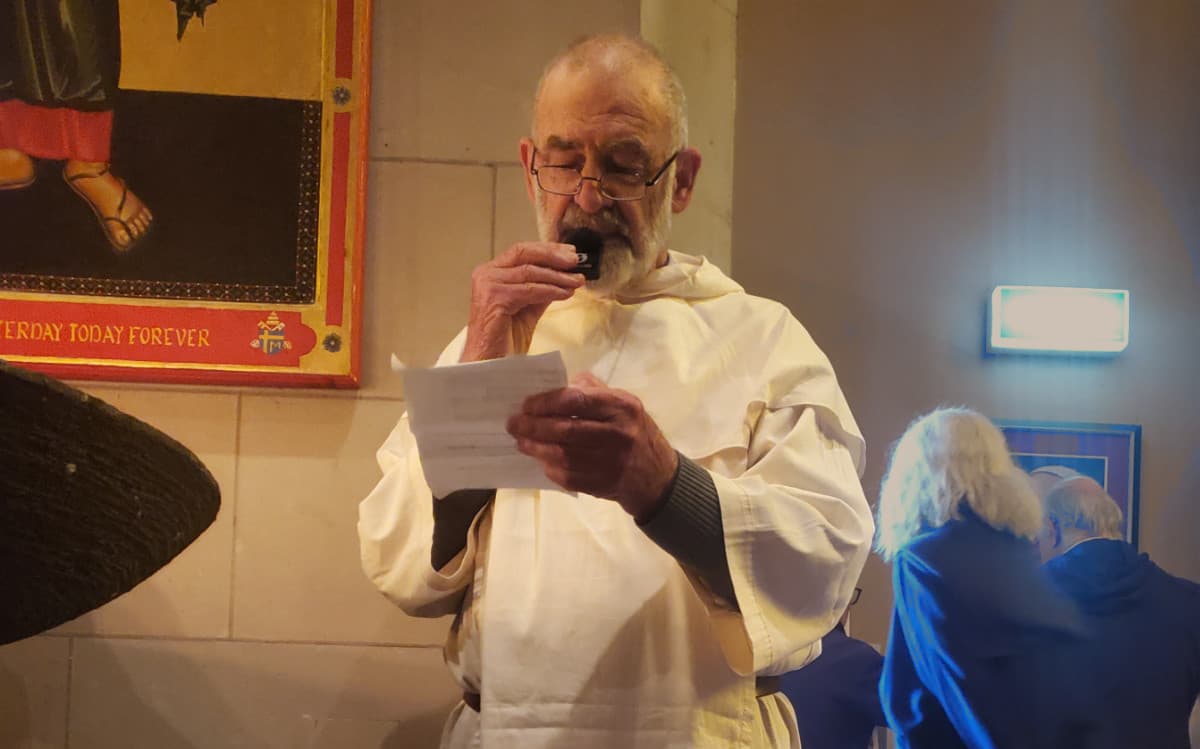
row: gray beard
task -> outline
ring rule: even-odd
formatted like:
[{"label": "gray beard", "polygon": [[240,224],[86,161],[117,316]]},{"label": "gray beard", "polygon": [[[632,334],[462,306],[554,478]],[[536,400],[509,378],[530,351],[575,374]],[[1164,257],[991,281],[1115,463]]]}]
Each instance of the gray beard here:
[{"label": "gray beard", "polygon": [[[563,234],[568,228],[587,227],[600,232],[605,238],[598,279],[587,282],[586,288],[594,295],[602,297],[613,297],[645,278],[657,265],[658,256],[666,249],[671,226],[672,215],[669,197],[674,189],[666,189],[652,211],[650,225],[647,230],[632,235],[615,205],[597,214],[587,214],[572,204],[562,216]],[[540,241],[557,243],[561,239],[556,229],[545,217],[545,194],[538,190],[536,216]],[[673,188],[674,178],[673,170],[666,187]],[[624,236],[609,236],[616,231]]]}]

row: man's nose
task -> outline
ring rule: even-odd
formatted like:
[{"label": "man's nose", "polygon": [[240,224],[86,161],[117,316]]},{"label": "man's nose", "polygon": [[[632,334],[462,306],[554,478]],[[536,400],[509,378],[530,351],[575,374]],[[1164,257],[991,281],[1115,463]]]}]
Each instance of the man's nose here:
[{"label": "man's nose", "polygon": [[601,193],[599,186],[599,177],[585,177],[583,179],[579,192],[575,195],[575,203],[585,212],[591,214],[598,213],[613,202]]}]

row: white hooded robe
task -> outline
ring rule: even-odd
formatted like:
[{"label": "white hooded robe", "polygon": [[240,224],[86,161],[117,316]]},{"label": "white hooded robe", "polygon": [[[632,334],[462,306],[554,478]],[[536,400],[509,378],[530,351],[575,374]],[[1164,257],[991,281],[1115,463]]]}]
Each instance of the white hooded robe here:
[{"label": "white hooded robe", "polygon": [[[481,694],[480,714],[460,705],[451,716],[442,745],[508,749],[636,749],[798,746],[792,711],[782,694],[756,697],[755,676],[783,673],[809,662],[846,606],[869,551],[874,526],[860,483],[865,446],[827,359],[784,305],[751,296],[707,261],[673,252],[668,263],[613,300],[582,292],[549,307],[536,327],[530,354],[561,350],[569,375],[588,370],[610,386],[638,395],[672,446],[710,471],[717,489],[736,608],[714,596],[702,579],[653,542],[613,501],[551,491],[498,489],[495,500],[476,518],[464,549],[440,571],[431,568],[432,499],[405,415],[377,454],[384,478],[360,506],[359,529],[364,570],[382,592],[413,616],[458,614],[446,648],[447,663],[463,688]],[[439,364],[458,362],[466,331],[444,351]]]}]

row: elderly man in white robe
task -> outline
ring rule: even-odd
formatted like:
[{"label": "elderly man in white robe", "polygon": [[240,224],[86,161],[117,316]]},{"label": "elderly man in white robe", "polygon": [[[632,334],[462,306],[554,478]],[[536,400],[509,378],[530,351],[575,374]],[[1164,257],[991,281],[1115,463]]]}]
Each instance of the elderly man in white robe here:
[{"label": "elderly man in white robe", "polygon": [[[474,270],[468,325],[440,356],[439,365],[559,350],[572,377],[569,387],[531,396],[507,426],[521,452],[534,457],[561,491],[492,488],[432,496],[405,415],[377,454],[384,478],[360,506],[359,530],[364,571],[384,594],[412,616],[456,615],[445,648],[446,662],[465,695],[446,721],[442,747],[611,749],[800,746],[793,714],[774,677],[810,662],[849,601],[872,540],[873,524],[860,482],[865,446],[827,358],[784,306],[749,294],[704,259],[667,249],[671,215],[688,207],[702,158],[687,142],[684,94],[676,76],[653,48],[636,38],[602,35],[577,42],[548,64],[536,93],[532,134],[518,144],[541,241],[520,242]],[[562,239],[582,227],[603,237],[600,279],[587,281],[575,272],[576,251]]]}]

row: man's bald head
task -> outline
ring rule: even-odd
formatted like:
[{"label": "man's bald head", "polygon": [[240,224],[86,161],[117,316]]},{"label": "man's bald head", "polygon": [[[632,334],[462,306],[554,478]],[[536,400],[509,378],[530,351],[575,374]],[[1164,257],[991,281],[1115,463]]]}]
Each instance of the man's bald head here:
[{"label": "man's bald head", "polygon": [[[1073,472],[1056,476],[1048,471],[1038,470],[1033,472],[1032,477],[1043,498],[1047,519],[1057,524],[1062,533],[1088,538],[1101,538],[1122,539],[1124,535],[1124,519],[1119,506],[1096,481],[1084,475]],[[1054,475],[1055,481],[1038,481]]]},{"label": "man's bald head", "polygon": [[615,77],[627,81],[645,78],[648,92],[671,132],[672,150],[678,150],[686,146],[688,134],[685,94],[679,78],[657,49],[643,39],[617,34],[603,34],[584,37],[572,43],[547,64],[539,81],[534,102],[534,128],[537,137],[539,105],[548,82],[568,76],[589,75],[595,77]]},{"label": "man's bald head", "polygon": [[1031,481],[1040,499],[1044,501],[1048,494],[1061,482],[1069,478],[1083,476],[1073,469],[1063,466],[1048,465],[1037,468],[1029,473]]}]

